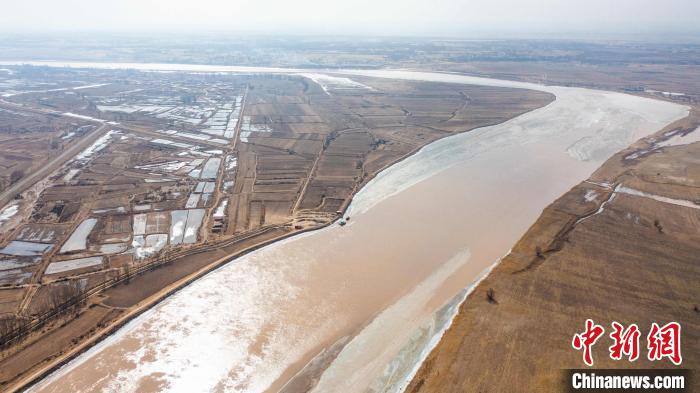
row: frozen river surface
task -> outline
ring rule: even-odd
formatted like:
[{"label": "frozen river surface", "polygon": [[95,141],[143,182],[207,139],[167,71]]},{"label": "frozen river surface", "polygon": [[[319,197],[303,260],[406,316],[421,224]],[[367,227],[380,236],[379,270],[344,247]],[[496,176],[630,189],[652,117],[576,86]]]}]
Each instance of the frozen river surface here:
[{"label": "frozen river surface", "polygon": [[[193,283],[132,322],[37,385],[34,390],[51,392],[74,391],[215,391],[252,392],[312,389],[322,392],[398,391],[450,320],[456,306],[471,285],[509,250],[549,203],[587,177],[608,157],[635,141],[686,115],[688,107],[622,94],[575,88],[553,87],[446,74],[399,71],[348,71],[344,74],[534,89],[553,93],[557,99],[549,105],[501,124],[436,141],[411,157],[387,169],[357,194],[350,208],[351,222],[345,227],[335,226],[271,245],[239,259]],[[147,70],[295,72],[287,70],[217,67],[137,65]]]}]

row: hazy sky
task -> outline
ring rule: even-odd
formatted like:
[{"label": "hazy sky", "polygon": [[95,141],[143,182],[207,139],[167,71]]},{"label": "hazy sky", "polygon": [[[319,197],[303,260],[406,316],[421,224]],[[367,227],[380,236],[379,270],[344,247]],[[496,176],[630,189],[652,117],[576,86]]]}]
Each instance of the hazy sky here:
[{"label": "hazy sky", "polygon": [[193,31],[229,31],[235,33],[301,33],[387,35],[428,35],[461,36],[471,32],[524,33],[579,32],[641,34],[660,32],[699,32],[700,0],[421,0],[155,0],[0,0],[0,32],[78,31],[92,30],[111,31]]}]

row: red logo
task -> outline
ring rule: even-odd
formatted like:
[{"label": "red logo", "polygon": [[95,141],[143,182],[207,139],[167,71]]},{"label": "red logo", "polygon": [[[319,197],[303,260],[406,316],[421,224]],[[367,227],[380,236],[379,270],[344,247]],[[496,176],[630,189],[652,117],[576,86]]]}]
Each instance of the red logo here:
[{"label": "red logo", "polygon": [[575,334],[572,341],[572,345],[574,349],[579,350],[583,349],[583,361],[589,366],[593,366],[593,360],[591,350],[591,348],[604,333],[604,328],[599,325],[595,325],[591,319],[586,319],[586,329],[584,332]]},{"label": "red logo", "polygon": [[[680,365],[682,361],[681,348],[681,325],[676,322],[670,322],[661,327],[656,323],[652,323],[647,339],[647,357],[649,361],[656,361],[667,357],[674,365]],[[626,328],[618,322],[612,322],[613,331],[608,335],[612,340],[612,345],[608,348],[611,360],[621,360],[624,356],[632,363],[640,357],[640,348],[639,341],[641,334],[640,330],[636,324],[631,324]],[[592,348],[606,330],[601,326],[596,324],[590,319],[586,319],[585,330],[574,335],[572,341],[572,347],[576,350],[583,350],[583,360],[586,365],[593,366]]]},{"label": "red logo", "polygon": [[623,354],[628,356],[628,360],[632,362],[638,359],[639,355],[639,342],[640,332],[638,326],[635,324],[630,325],[627,329],[623,329],[623,326],[617,322],[612,322],[612,326],[614,330],[610,335],[614,342],[612,346],[609,347],[610,357],[615,360],[621,360]]},{"label": "red logo", "polygon": [[647,337],[648,345],[648,356],[649,360],[660,360],[665,357],[669,358],[676,366],[682,364],[682,357],[680,347],[680,340],[681,326],[676,322],[671,322],[660,328],[657,323],[652,323],[652,327]]}]

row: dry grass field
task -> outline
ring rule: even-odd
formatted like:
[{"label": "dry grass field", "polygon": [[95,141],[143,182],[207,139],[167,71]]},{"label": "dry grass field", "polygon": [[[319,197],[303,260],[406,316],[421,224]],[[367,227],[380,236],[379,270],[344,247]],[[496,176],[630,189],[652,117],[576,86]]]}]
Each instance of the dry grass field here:
[{"label": "dry grass field", "polygon": [[[565,391],[563,369],[584,368],[580,352],[571,348],[573,334],[582,331],[587,317],[609,330],[612,320],[626,325],[637,323],[642,331],[640,359],[633,363],[610,360],[607,340],[602,340],[592,349],[596,368],[675,368],[669,360],[651,362],[646,359],[646,335],[652,323],[680,322],[682,329],[683,369],[700,368],[700,324],[699,319],[700,239],[700,143],[666,145],[675,136],[697,130],[700,120],[695,110],[690,116],[639,142],[610,159],[588,181],[582,182],[549,206],[513,249],[463,303],[453,324],[418,372],[407,392],[511,392],[516,385],[517,391],[540,392]],[[698,389],[698,381],[694,379],[690,391]]]},{"label": "dry grass field", "polygon": [[37,114],[28,114],[16,111],[10,107],[3,107],[0,102],[0,192],[5,190],[28,174],[33,172],[52,158],[58,155],[76,139],[82,135],[94,130],[94,126],[76,119],[72,120]]},{"label": "dry grass field", "polygon": [[244,127],[249,124],[253,132],[240,131],[246,140],[237,146],[238,171],[228,209],[230,218],[225,233],[232,234],[294,219],[297,225],[305,226],[334,217],[336,212],[344,209],[353,193],[380,170],[430,142],[453,133],[497,123],[544,104],[550,99],[545,95],[532,92],[477,87],[358,79],[360,87],[325,90],[307,79],[298,77],[277,77],[250,86],[243,118]]}]

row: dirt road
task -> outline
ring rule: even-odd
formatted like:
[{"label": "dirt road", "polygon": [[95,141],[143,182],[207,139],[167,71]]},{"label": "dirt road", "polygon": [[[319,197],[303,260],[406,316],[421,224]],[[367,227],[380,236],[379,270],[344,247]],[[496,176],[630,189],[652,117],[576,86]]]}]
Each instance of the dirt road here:
[{"label": "dirt road", "polygon": [[48,162],[36,171],[21,179],[0,194],[0,207],[5,205],[13,199],[17,195],[30,187],[47,176],[56,169],[72,158],[82,150],[94,143],[98,138],[104,135],[110,127],[104,124],[85,135],[66,149],[58,156]]}]

